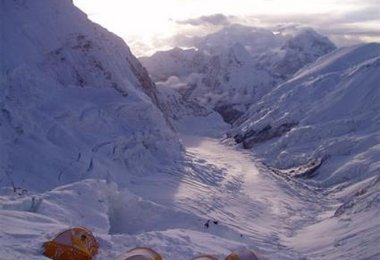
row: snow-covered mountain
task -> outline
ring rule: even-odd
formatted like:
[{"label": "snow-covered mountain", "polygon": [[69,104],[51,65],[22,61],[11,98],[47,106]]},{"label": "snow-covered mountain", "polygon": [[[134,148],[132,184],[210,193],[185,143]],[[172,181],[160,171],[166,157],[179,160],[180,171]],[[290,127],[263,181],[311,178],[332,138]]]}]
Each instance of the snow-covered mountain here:
[{"label": "snow-covered mountain", "polygon": [[[166,103],[161,101],[146,71],[133,56],[126,45],[120,38],[89,21],[84,14],[74,7],[71,0],[1,0],[0,17],[1,40],[0,147],[0,258],[9,260],[18,259],[43,259],[41,252],[42,244],[64,229],[74,226],[84,226],[92,230],[100,245],[100,252],[96,259],[114,259],[120,254],[136,246],[151,246],[168,259],[188,259],[204,253],[225,256],[238,247],[250,247],[264,254],[290,260],[299,254],[292,249],[274,250],[268,241],[276,240],[268,222],[259,227],[262,232],[249,231],[255,227],[248,223],[251,210],[242,209],[238,219],[232,218],[240,199],[245,199],[252,209],[263,199],[249,201],[237,180],[241,171],[234,171],[230,177],[219,161],[204,160],[195,152],[185,152],[168,120]],[[216,114],[209,115],[206,110],[209,131],[215,131],[226,126]],[[226,159],[231,154],[238,158],[240,153],[211,141],[219,150],[226,149]],[[226,189],[234,189],[232,196],[223,203]],[[203,144],[201,137],[195,136],[192,144]],[[185,128],[190,134],[195,124],[190,122]],[[193,109],[204,115],[203,109],[195,105]],[[210,219],[214,220],[208,229],[204,226]],[[253,165],[247,156],[242,161]],[[270,207],[261,213],[271,212]],[[176,97],[168,93],[168,99]],[[200,126],[197,135],[204,126]]]},{"label": "snow-covered mountain", "polygon": [[[145,61],[158,69],[150,74],[158,80],[157,87],[121,39],[92,22],[68,0],[10,0],[0,2],[0,88],[0,258],[8,260],[19,259],[42,259],[41,245],[62,230],[74,226],[85,226],[93,232],[100,245],[98,260],[112,259],[136,246],[152,247],[169,260],[188,259],[201,254],[211,254],[223,259],[234,249],[244,247],[252,249],[263,259],[379,259],[379,138],[379,43],[341,49],[319,58],[334,48],[329,40],[309,30],[299,31],[293,35],[277,35],[269,31],[238,26],[232,26],[198,41],[197,49],[175,50],[159,53]],[[232,130],[214,110],[218,110],[227,121],[234,122]],[[292,64],[283,70],[288,61]]]},{"label": "snow-covered mountain", "polygon": [[150,69],[149,73],[151,77],[154,81],[163,81],[167,80],[170,76],[176,76],[181,78],[189,75],[192,73],[200,73],[205,72],[209,57],[200,52],[193,48],[187,49],[175,48],[167,51],[160,51],[156,53],[150,57],[141,57],[140,60],[144,65],[146,67]]},{"label": "snow-covered mountain", "polygon": [[[343,48],[329,54],[298,72],[292,79],[277,87],[256,104],[252,105],[246,114],[238,119],[229,134],[237,142],[242,144],[244,148],[252,150],[256,158],[273,169],[276,174],[288,178],[313,178],[308,183],[323,189],[327,196],[337,198],[339,204],[333,208],[332,217],[323,217],[315,224],[298,233],[313,234],[316,244],[320,235],[327,231],[331,236],[323,241],[323,249],[314,248],[315,251],[333,252],[342,251],[336,258],[344,258],[344,252],[349,252],[364,246],[369,252],[378,246],[380,227],[379,223],[380,159],[379,133],[380,129],[380,44],[375,43]],[[374,255],[364,253],[364,247],[356,258],[377,259]],[[297,243],[296,247],[302,248],[302,243],[296,237],[290,243]],[[365,247],[362,241],[367,241]],[[330,229],[334,225],[334,232]]]},{"label": "snow-covered mountain", "polygon": [[327,38],[317,33],[313,30],[309,28],[302,28],[297,31],[287,40],[286,40],[282,46],[266,53],[258,55],[258,66],[263,68],[283,78],[288,78],[307,64],[314,62],[320,57],[334,50],[335,48],[334,44]]},{"label": "snow-covered mountain", "polygon": [[[325,56],[317,62],[301,70],[290,80],[279,86],[269,93],[259,102],[250,107],[249,111],[235,122],[235,127],[230,133],[238,143],[243,143],[244,147],[249,149],[268,140],[271,144],[260,145],[266,150],[262,155],[266,163],[275,167],[285,169],[305,164],[310,161],[316,160],[322,162],[320,173],[316,178],[330,185],[342,182],[347,178],[353,182],[375,175],[378,168],[371,164],[358,159],[365,154],[374,153],[368,158],[375,158],[380,119],[379,115],[380,105],[379,79],[378,75],[380,44],[368,44],[348,48],[344,48]],[[358,174],[357,169],[351,172],[346,168],[340,168],[342,157],[346,157],[346,161],[363,164],[362,174]],[[336,166],[335,172],[332,168],[324,170],[325,165]],[[339,162],[333,160],[339,155]],[[349,167],[358,168],[354,163]]]},{"label": "snow-covered mountain", "polygon": [[[199,53],[203,53],[207,65],[202,65],[205,70],[198,70],[191,74],[180,69],[181,57],[169,80],[159,83],[167,93],[171,91],[182,94],[177,100],[191,101],[209,110],[219,111],[226,121],[233,123],[233,128],[228,132],[228,136],[244,148],[250,149],[253,155],[263,166],[293,185],[304,185],[326,199],[323,213],[315,213],[315,219],[285,239],[290,245],[312,258],[318,259],[323,255],[330,259],[361,258],[376,259],[380,253],[377,249],[380,229],[378,218],[380,205],[378,200],[379,190],[379,170],[380,152],[379,147],[380,115],[379,66],[380,45],[376,43],[343,48],[334,51],[335,47],[329,40],[309,29],[304,29],[285,39],[280,47],[270,48],[265,52],[253,56],[243,44],[235,43],[216,56],[215,49],[212,56],[208,50],[202,52],[201,45],[197,45]],[[149,71],[156,72],[155,68],[162,64],[152,56],[143,60]],[[169,52],[161,53],[161,61],[170,61]],[[170,75],[169,66],[164,75]],[[323,233],[329,233],[329,238],[323,237]],[[175,107],[180,107],[174,102],[170,102]],[[309,242],[302,242],[306,237]]]},{"label": "snow-covered mountain", "polygon": [[236,44],[239,43],[244,46],[251,55],[260,54],[267,51],[269,49],[280,48],[291,36],[288,34],[276,34],[266,28],[262,28],[242,25],[240,24],[231,24],[225,26],[218,31],[202,36],[195,36],[191,37],[185,36],[179,36],[177,41],[180,46],[189,47],[194,47],[210,55],[217,55]]},{"label": "snow-covered mountain", "polygon": [[[321,36],[311,29],[301,29],[292,35],[275,34],[266,29],[256,28],[238,25],[231,25],[215,33],[201,37],[197,37],[193,44],[197,49],[184,50],[177,48],[169,51],[159,52],[150,57],[139,58],[155,81],[166,81],[170,77],[176,77],[176,81],[182,82],[182,87],[175,89],[182,94],[184,99],[219,112],[227,122],[231,123],[244,113],[249,106],[257,101],[274,87],[290,77],[298,70],[336,48],[326,37]],[[173,79],[164,85],[170,86]]]},{"label": "snow-covered mountain", "polygon": [[[106,177],[124,183],[128,182],[128,175],[145,173],[154,165],[165,165],[163,158],[172,158],[179,154],[181,149],[176,135],[160,110],[155,87],[148,74],[121,39],[99,26],[88,21],[85,14],[75,8],[70,0],[60,1],[38,0],[40,1],[3,1],[1,8],[1,52],[0,134],[1,157],[0,166],[0,185],[11,185],[22,188],[43,190],[88,177]],[[149,158],[150,164],[140,163]]]}]

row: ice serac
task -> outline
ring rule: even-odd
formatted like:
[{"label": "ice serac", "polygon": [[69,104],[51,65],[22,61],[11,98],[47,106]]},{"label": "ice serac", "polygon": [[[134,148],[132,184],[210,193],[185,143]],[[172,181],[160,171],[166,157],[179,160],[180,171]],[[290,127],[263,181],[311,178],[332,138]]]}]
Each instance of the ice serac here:
[{"label": "ice serac", "polygon": [[196,47],[196,49],[184,50],[177,48],[163,52],[159,52],[150,57],[141,58],[142,63],[146,66],[154,80],[170,87],[172,82],[169,78],[174,76],[182,85],[177,91],[182,95],[184,100],[219,112],[227,123],[232,123],[247,110],[250,105],[255,103],[276,86],[288,79],[301,68],[335,49],[334,45],[325,37],[310,29],[299,29],[293,34],[275,34],[267,29],[236,25],[230,25],[217,32],[201,37],[196,37],[183,43]]},{"label": "ice serac", "polygon": [[123,40],[92,22],[68,0],[28,0],[26,1],[3,1],[1,9],[1,41],[0,146],[1,185],[11,185],[19,187],[42,190],[81,179],[96,177],[112,179],[122,184],[128,182],[128,175],[153,173],[158,169],[152,165],[164,165],[180,154],[180,147],[177,136],[172,130],[160,109],[155,86],[149,77],[147,72],[133,55]]}]

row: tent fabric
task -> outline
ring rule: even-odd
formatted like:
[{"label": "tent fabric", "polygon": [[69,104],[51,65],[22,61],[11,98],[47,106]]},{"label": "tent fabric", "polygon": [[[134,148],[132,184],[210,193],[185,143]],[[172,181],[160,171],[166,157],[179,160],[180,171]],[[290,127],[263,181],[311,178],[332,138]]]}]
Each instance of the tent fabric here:
[{"label": "tent fabric", "polygon": [[259,259],[254,252],[246,248],[241,248],[243,249],[240,249],[233,251],[230,255],[225,258],[225,260],[259,260]]},{"label": "tent fabric", "polygon": [[76,227],[64,231],[57,235],[53,240],[45,242],[43,245],[44,251],[44,255],[52,259],[57,260],[90,260],[96,255],[98,251],[99,245],[92,233],[88,229],[81,227]]},{"label": "tent fabric", "polygon": [[132,249],[125,254],[121,256],[118,257],[117,260],[162,260],[162,258],[157,252],[150,248],[146,247],[137,247]]},{"label": "tent fabric", "polygon": [[203,256],[198,256],[194,258],[191,259],[193,260],[217,260],[219,259],[215,257],[210,255],[201,255]]}]

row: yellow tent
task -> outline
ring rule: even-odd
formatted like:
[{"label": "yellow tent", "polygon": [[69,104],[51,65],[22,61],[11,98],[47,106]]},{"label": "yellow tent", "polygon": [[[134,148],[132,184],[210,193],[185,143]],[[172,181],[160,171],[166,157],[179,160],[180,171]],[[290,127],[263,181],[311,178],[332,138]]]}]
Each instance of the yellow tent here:
[{"label": "yellow tent", "polygon": [[259,260],[259,259],[254,252],[248,249],[244,248],[243,248],[241,249],[240,249],[233,251],[230,255],[225,258],[225,260]]},{"label": "yellow tent", "polygon": [[53,240],[45,242],[43,245],[44,251],[44,255],[52,259],[57,260],[90,260],[96,255],[98,251],[99,245],[95,238],[91,232],[85,228],[81,227],[76,227],[64,231],[57,235]]}]

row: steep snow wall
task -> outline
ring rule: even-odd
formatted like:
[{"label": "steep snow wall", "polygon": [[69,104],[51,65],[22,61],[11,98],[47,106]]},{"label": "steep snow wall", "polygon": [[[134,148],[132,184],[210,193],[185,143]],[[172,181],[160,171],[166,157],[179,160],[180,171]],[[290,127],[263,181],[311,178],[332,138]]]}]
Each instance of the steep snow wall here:
[{"label": "steep snow wall", "polygon": [[153,173],[157,170],[156,166],[168,164],[180,155],[181,151],[178,139],[160,110],[155,88],[146,71],[131,53],[127,45],[118,37],[92,22],[68,0],[2,1],[1,12],[1,47],[0,140],[0,184],[42,190],[88,177],[97,177],[113,179],[122,184],[128,182],[128,175]]}]

